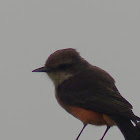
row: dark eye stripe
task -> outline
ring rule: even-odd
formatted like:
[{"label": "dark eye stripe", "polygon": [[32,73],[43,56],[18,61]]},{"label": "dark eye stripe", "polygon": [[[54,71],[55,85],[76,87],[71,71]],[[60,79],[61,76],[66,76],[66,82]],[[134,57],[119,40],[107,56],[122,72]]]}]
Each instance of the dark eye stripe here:
[{"label": "dark eye stripe", "polygon": [[60,64],[59,66],[50,68],[48,71],[49,72],[57,71],[66,70],[70,68],[73,64]]},{"label": "dark eye stripe", "polygon": [[73,65],[71,64],[62,64],[58,66],[59,71],[60,70],[64,70],[69,68]]}]

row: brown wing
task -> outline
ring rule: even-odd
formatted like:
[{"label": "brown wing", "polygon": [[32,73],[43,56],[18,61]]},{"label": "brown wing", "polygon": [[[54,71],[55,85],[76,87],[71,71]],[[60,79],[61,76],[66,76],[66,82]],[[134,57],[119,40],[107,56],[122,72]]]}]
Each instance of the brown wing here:
[{"label": "brown wing", "polygon": [[113,78],[107,73],[97,68],[95,68],[91,70],[90,69],[83,71],[76,75],[63,82],[58,88],[57,86],[57,95],[59,99],[63,103],[68,105],[80,107],[86,109],[91,110],[102,113],[113,115],[116,114],[131,117],[131,111],[132,107],[131,104],[122,97],[115,86]]}]

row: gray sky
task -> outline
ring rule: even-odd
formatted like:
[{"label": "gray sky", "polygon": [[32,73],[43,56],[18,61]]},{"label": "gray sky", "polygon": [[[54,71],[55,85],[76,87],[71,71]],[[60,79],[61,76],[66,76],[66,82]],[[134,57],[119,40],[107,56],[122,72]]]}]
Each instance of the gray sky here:
[{"label": "gray sky", "polygon": [[[123,96],[133,105],[135,114],[140,116],[139,101],[140,95],[139,91],[140,77],[140,62],[139,64],[140,56],[139,54],[140,50],[140,7],[139,9],[140,1],[138,0],[87,0],[11,0],[0,0],[0,7],[0,58],[1,69],[0,78],[1,89],[0,96],[0,139],[3,140],[56,140],[74,140],[78,134],[82,127],[82,123],[64,111],[57,103],[54,96],[54,88],[52,83],[45,74],[31,73],[32,70],[43,65],[48,56],[56,50],[69,47],[76,48],[84,58],[94,65],[96,65],[102,68],[111,74],[116,80],[116,85]],[[105,127],[88,126],[81,136],[79,140],[99,140],[104,132]],[[114,126],[107,134],[103,140],[122,140],[124,139],[119,130]]]}]

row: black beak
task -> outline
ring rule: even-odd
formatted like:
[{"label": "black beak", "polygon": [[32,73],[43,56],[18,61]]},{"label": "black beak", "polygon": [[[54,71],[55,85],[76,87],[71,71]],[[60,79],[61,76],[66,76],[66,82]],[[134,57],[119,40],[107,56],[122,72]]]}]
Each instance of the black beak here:
[{"label": "black beak", "polygon": [[48,71],[44,68],[46,67],[43,67],[36,69],[31,72],[46,72]]}]

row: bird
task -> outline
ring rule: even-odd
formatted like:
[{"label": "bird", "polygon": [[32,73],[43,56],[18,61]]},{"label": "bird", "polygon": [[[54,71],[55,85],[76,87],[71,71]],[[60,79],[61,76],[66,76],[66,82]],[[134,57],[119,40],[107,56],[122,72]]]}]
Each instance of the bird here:
[{"label": "bird", "polygon": [[102,140],[109,129],[113,126],[117,126],[123,135],[126,140],[140,140],[140,127],[138,124],[140,118],[134,114],[132,110],[132,106],[120,93],[115,84],[115,81],[109,73],[102,69],[87,62],[84,58],[80,56],[79,52],[75,49],[71,48],[67,48],[65,49],[61,49],[56,51],[50,55],[46,61],[44,66],[36,69],[31,72],[43,72],[47,73],[49,77],[52,81],[54,85],[55,89],[55,96],[57,100],[61,107],[67,111],[68,113],[72,115],[83,123],[83,127],[76,139],[78,140],[85,127],[89,124],[97,126],[103,126],[103,125],[107,126],[106,130],[104,134],[100,140]]}]

